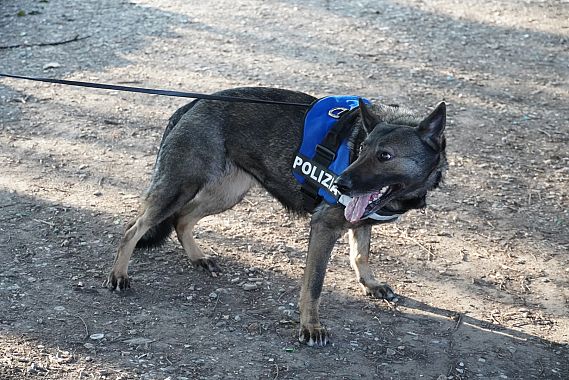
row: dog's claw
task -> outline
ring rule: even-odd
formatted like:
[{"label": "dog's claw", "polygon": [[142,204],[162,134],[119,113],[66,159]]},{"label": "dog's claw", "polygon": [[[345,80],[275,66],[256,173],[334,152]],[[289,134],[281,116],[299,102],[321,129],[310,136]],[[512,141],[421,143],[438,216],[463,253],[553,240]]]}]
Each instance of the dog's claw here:
[{"label": "dog's claw", "polygon": [[204,257],[193,261],[191,261],[194,266],[200,268],[210,274],[211,276],[216,277],[220,272],[221,274],[221,269],[217,264],[214,258],[209,256]]},{"label": "dog's claw", "polygon": [[106,281],[102,285],[112,291],[121,291],[130,288],[130,280],[127,274],[121,275],[117,275],[113,272],[111,272]]},{"label": "dog's claw", "polygon": [[386,284],[382,283],[377,285],[369,286],[364,287],[366,295],[372,296],[379,299],[384,299],[388,301],[392,301],[394,302],[398,299],[394,291]]},{"label": "dog's claw", "polygon": [[326,345],[329,341],[329,334],[325,327],[319,326],[311,326],[307,327],[302,325],[299,332],[299,341],[306,344],[311,347],[315,346],[322,347]]}]

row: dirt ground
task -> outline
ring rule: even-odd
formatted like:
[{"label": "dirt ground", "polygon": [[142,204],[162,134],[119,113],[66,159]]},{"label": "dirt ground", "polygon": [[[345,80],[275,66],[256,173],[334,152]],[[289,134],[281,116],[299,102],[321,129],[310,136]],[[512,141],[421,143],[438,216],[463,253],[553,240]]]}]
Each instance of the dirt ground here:
[{"label": "dirt ground", "polygon": [[304,91],[314,95],[355,94],[383,102],[403,104],[425,115],[442,98],[449,103],[447,132],[450,167],[445,185],[432,195],[427,212],[413,212],[396,224],[374,229],[372,265],[378,277],[387,281],[401,297],[396,305],[362,295],[348,263],[346,238],[336,246],[327,276],[320,310],[325,324],[331,329],[333,344],[317,350],[297,343],[298,314],[296,305],[308,237],[308,220],[290,216],[261,189],[255,189],[230,212],[203,220],[196,230],[199,245],[216,256],[225,273],[215,279],[193,268],[174,239],[159,249],[137,252],[130,267],[133,289],[121,295],[102,288],[125,224],[136,214],[139,196],[147,183],[165,121],[185,100],[0,79],[0,379],[333,379],[569,379],[569,3],[564,0],[375,0],[347,1],[295,0],[193,1],[171,0],[0,1],[0,72],[204,92],[246,85],[274,86]]}]

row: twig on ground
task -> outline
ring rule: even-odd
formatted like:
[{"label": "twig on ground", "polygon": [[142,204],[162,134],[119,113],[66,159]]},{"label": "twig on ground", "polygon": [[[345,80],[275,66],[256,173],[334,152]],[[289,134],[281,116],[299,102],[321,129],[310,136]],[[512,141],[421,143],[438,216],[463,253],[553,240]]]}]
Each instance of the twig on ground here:
[{"label": "twig on ground", "polygon": [[217,294],[216,300],[214,306],[212,310],[212,316],[213,316],[217,306],[219,302],[220,296],[220,294]]},{"label": "twig on ground", "polygon": [[60,45],[69,43],[82,40],[91,37],[89,36],[79,37],[79,35],[76,35],[75,37],[71,39],[53,42],[40,43],[36,44],[25,44],[27,43],[22,44],[12,45],[0,46],[0,49],[8,49],[24,47],[32,47],[53,46]]},{"label": "twig on ground", "polygon": [[212,246],[208,246],[208,247],[216,256],[220,257],[220,254],[212,248],[210,247]]},{"label": "twig on ground", "polygon": [[50,227],[54,227],[55,225],[55,224],[50,222],[38,219],[36,219],[34,218],[33,220],[40,223],[43,223],[50,226]]},{"label": "twig on ground", "polygon": [[82,317],[78,315],[74,315],[81,320],[84,326],[85,330],[85,338],[89,337],[89,333],[88,328],[86,323]]},{"label": "twig on ground", "polygon": [[419,247],[428,253],[428,261],[432,261],[434,257],[432,250],[426,247],[417,240],[414,238],[409,236],[405,233],[403,235],[403,231],[396,227],[396,229],[400,232],[400,236],[414,243]]},{"label": "twig on ground", "polygon": [[456,323],[454,329],[455,331],[459,328],[462,323],[463,315],[460,313],[459,312],[456,316]]}]

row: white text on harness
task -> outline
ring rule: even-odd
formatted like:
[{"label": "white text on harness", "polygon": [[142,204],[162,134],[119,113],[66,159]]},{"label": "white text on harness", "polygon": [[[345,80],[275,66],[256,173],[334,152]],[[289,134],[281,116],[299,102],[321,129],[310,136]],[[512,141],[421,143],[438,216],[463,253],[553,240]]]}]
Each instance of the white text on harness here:
[{"label": "white text on harness", "polygon": [[309,179],[319,184],[319,187],[323,187],[336,197],[341,196],[337,188],[334,184],[336,177],[335,175],[329,172],[319,165],[307,159],[297,155],[294,160],[293,167],[293,171],[301,173],[304,177]]}]

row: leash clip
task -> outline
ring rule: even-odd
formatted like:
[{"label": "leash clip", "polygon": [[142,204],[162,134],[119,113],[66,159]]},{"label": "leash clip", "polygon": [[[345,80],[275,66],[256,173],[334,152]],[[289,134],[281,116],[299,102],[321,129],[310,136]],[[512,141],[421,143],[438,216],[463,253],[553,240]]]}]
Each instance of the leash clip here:
[{"label": "leash clip", "polygon": [[348,108],[340,107],[335,107],[337,108],[333,108],[328,111],[328,116],[329,116],[336,119],[340,119],[340,117],[346,112],[350,110]]}]

